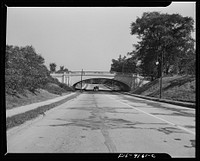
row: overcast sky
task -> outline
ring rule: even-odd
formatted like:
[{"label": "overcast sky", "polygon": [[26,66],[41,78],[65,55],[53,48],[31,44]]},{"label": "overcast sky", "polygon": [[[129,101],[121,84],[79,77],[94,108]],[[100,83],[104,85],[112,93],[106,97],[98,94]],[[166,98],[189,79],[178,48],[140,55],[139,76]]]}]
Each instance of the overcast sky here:
[{"label": "overcast sky", "polygon": [[49,63],[53,62],[57,64],[57,71],[60,66],[64,66],[70,70],[92,70],[109,71],[113,59],[118,59],[119,54],[124,55],[133,50],[132,44],[136,43],[137,41],[136,37],[130,34],[130,24],[136,20],[137,18],[142,16],[143,12],[159,11],[162,13],[178,13],[182,15],[192,17],[195,21],[195,2],[184,2],[180,3],[176,2],[167,7],[123,7],[67,7],[59,8],[47,7],[43,8],[23,7],[8,7],[7,14],[7,34],[6,41],[8,45],[14,45],[21,46],[32,45],[35,49],[37,53],[42,55],[45,60],[45,64],[49,69]]}]

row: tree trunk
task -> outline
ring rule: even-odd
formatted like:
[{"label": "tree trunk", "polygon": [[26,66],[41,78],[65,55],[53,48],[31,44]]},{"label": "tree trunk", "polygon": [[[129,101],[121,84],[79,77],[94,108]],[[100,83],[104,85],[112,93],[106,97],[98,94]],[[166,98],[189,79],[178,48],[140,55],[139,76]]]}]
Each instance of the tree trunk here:
[{"label": "tree trunk", "polygon": [[166,71],[165,72],[167,76],[169,73],[169,71],[170,65],[167,65],[166,67]]}]

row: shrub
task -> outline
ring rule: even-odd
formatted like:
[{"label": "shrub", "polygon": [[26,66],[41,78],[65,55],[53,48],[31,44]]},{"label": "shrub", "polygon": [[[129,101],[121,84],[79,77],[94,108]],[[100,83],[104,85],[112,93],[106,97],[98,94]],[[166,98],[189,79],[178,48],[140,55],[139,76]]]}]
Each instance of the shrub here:
[{"label": "shrub", "polygon": [[61,94],[67,92],[66,90],[60,87],[56,84],[51,83],[47,83],[44,88],[46,90],[51,93],[59,95],[63,95]]},{"label": "shrub", "polygon": [[11,93],[21,92],[27,89],[34,92],[37,88],[40,88],[46,84],[51,78],[50,73],[44,64],[44,58],[36,53],[34,48],[32,46],[20,47],[7,45],[6,47],[5,62],[5,87],[6,93],[8,93],[13,94]]},{"label": "shrub", "polygon": [[74,89],[63,83],[59,83],[59,87],[60,87],[66,90],[67,91],[74,91]]}]

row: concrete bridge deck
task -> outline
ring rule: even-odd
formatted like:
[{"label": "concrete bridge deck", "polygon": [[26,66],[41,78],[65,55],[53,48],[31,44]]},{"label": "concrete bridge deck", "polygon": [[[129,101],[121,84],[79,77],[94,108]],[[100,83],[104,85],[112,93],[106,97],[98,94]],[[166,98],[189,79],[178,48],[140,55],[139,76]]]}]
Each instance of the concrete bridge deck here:
[{"label": "concrete bridge deck", "polygon": [[109,79],[113,80],[118,81],[129,86],[130,88],[131,89],[137,87],[137,86],[148,82],[149,81],[145,81],[144,82],[145,78],[137,74],[129,73],[123,73],[104,71],[68,71],[70,72],[58,73],[51,73],[51,76],[58,79],[61,83],[65,83],[70,86],[73,86],[82,80],[82,81],[90,79],[94,79],[99,78]]}]

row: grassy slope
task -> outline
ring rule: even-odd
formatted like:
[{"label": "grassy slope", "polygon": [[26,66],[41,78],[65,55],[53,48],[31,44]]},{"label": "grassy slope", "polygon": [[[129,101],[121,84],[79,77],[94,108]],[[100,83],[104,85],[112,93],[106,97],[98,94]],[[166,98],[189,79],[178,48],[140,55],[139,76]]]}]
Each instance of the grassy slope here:
[{"label": "grassy slope", "polygon": [[80,93],[75,93],[77,94],[68,97],[56,102],[52,103],[48,105],[41,106],[35,109],[29,110],[31,111],[26,111],[25,113],[21,113],[10,117],[6,118],[6,129],[10,129],[11,128],[22,124],[27,121],[35,118],[42,114],[44,116],[46,111],[47,111],[66,102],[78,96],[79,94]]},{"label": "grassy slope", "polygon": [[[25,105],[38,102],[43,101],[57,97],[61,95],[65,95],[73,91],[70,87],[63,86],[63,88],[62,88],[56,84],[50,83],[49,83],[43,88],[45,89],[39,89],[34,93],[31,92],[27,90],[23,94],[19,94],[19,93],[14,96],[8,95],[6,95],[6,109],[9,109]],[[71,99],[75,98],[80,93],[75,93],[77,94],[68,97],[61,100],[47,105],[39,106],[38,108],[22,113],[6,118],[6,128],[8,129],[17,126],[42,114],[43,115],[45,115],[45,112],[57,106],[62,104]]]},{"label": "grassy slope", "polygon": [[[162,82],[162,86],[163,90],[162,98],[167,99],[190,102],[195,102],[195,96],[196,96],[195,92],[196,90],[195,77],[191,76],[181,76],[175,75],[177,76],[169,77],[164,77]],[[144,95],[154,97],[159,97],[159,80],[154,80],[156,81],[150,82],[139,88],[131,92],[131,93]]]},{"label": "grassy slope", "polygon": [[45,91],[44,89],[40,89],[33,93],[27,90],[22,94],[18,94],[13,96],[11,95],[6,95],[6,109],[10,109],[21,106],[26,105],[33,103],[39,102],[54,98],[67,93],[67,91],[59,87],[55,84],[50,84],[46,87]]}]

